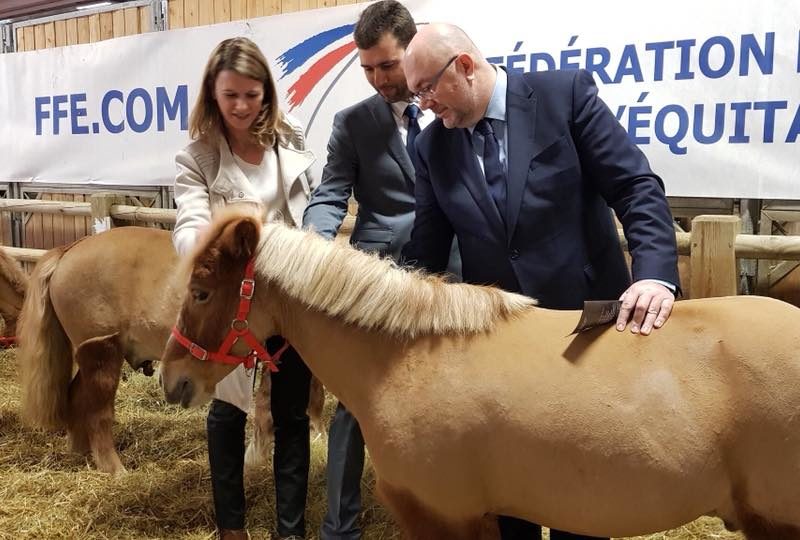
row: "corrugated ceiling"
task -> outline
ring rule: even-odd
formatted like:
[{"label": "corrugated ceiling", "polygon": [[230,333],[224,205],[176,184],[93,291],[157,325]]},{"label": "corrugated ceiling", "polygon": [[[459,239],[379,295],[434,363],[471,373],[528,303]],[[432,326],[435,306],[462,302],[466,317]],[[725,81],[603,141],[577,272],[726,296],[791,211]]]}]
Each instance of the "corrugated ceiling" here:
[{"label": "corrugated ceiling", "polygon": [[[45,15],[52,12],[62,12],[73,8],[80,5],[87,5],[96,4],[102,0],[0,0],[0,19],[4,19]],[[121,0],[113,0],[115,3]]]}]

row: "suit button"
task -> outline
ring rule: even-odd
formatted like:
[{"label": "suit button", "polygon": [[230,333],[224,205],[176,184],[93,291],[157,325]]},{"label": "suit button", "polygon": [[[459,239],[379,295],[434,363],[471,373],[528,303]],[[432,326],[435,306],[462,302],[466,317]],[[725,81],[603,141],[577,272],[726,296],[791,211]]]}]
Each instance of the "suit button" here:
[{"label": "suit button", "polygon": [[238,194],[239,199],[240,198],[243,198],[244,197],[244,193],[240,191]]},{"label": "suit button", "polygon": [[510,257],[512,260],[516,260],[518,259],[520,255],[520,251],[517,249],[512,249],[510,252]]}]

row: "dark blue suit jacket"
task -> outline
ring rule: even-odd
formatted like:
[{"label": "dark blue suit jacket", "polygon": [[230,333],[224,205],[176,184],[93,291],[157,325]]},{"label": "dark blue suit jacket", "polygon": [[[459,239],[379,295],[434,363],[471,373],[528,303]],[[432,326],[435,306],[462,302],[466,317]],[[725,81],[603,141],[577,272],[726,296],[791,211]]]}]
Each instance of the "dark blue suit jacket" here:
[{"label": "dark blue suit jacket", "polygon": [[579,309],[587,299],[616,299],[631,282],[609,207],[613,209],[623,225],[633,260],[634,279],[656,278],[678,285],[677,253],[672,219],[661,179],[653,173],[645,156],[629,139],[623,128],[597,94],[597,89],[589,72],[581,70],[508,75],[507,104],[508,140],[508,181],[506,218],[504,222],[491,199],[466,129],[447,129],[438,118],[416,139],[416,217],[411,240],[404,251],[404,260],[434,272],[444,271],[453,233],[457,236],[461,252],[463,280],[470,283],[491,284],[536,298],[544,308]]}]

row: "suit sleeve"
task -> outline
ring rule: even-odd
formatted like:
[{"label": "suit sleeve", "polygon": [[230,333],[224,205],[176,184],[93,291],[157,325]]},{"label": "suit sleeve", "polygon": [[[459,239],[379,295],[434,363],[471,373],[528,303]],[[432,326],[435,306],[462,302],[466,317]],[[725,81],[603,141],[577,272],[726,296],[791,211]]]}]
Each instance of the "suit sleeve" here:
[{"label": "suit sleeve", "polygon": [[424,269],[432,273],[442,273],[446,271],[453,241],[454,232],[451,224],[439,205],[430,177],[428,163],[420,149],[420,141],[418,138],[415,145],[416,151],[412,157],[415,169],[415,218],[409,242],[402,249],[401,264],[409,265]]},{"label": "suit sleeve", "polygon": [[349,199],[359,172],[358,156],[346,126],[346,117],[339,112],[334,119],[333,128],[327,147],[327,161],[322,173],[322,182],[313,192],[304,213],[303,222],[303,228],[312,228],[323,237],[331,239],[335,237],[347,212]]},{"label": "suit sleeve", "polygon": [[209,224],[211,219],[210,202],[207,182],[200,170],[195,160],[187,151],[183,150],[176,155],[176,165],[178,170],[174,187],[175,200],[177,208],[176,224],[172,235],[174,247],[180,255],[184,255],[194,247],[199,232]]},{"label": "suit sleeve", "polygon": [[646,157],[630,140],[627,133],[598,95],[598,90],[590,73],[580,69],[573,80],[573,135],[584,174],[612,208],[622,224],[632,258],[632,271],[634,280],[647,279],[659,279],[679,286],[677,267],[677,250],[673,222],[662,180],[651,169]]}]

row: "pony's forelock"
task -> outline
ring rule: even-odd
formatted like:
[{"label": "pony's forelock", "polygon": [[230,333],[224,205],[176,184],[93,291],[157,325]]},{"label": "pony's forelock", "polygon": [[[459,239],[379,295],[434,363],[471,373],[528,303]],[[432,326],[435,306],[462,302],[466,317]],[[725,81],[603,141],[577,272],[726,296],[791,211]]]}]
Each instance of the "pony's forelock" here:
[{"label": "pony's forelock", "polygon": [[264,220],[264,208],[260,205],[239,203],[227,206],[215,212],[214,219],[206,229],[199,233],[195,246],[181,260],[177,271],[188,279],[196,267],[204,268],[208,265],[206,259],[215,253],[218,257],[218,250],[212,246],[219,238],[229,224],[244,219],[250,219],[259,231]]}]

